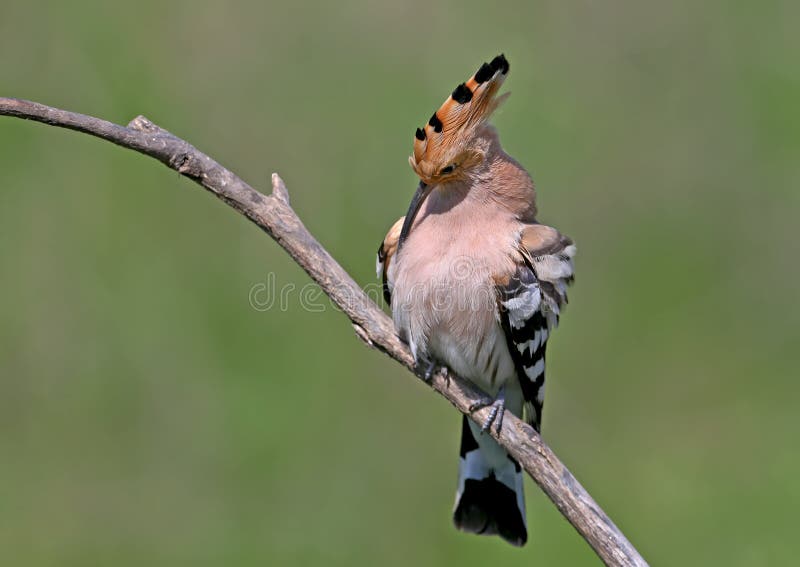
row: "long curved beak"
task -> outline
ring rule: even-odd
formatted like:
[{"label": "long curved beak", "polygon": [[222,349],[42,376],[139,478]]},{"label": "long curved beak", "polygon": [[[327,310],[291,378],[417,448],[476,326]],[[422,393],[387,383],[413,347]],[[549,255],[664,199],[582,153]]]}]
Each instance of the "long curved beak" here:
[{"label": "long curved beak", "polygon": [[430,193],[433,186],[430,186],[421,181],[413,197],[411,202],[403,224],[399,238],[398,249],[404,242],[409,233],[414,220],[422,204]]}]

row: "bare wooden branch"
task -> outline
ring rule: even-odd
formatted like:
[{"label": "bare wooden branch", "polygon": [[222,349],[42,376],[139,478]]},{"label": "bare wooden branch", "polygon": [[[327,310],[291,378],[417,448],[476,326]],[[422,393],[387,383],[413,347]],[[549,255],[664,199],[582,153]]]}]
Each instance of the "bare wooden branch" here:
[{"label": "bare wooden branch", "polygon": [[[262,195],[234,174],[188,143],[140,116],[131,121],[126,127],[93,117],[66,111],[19,99],[0,98],[0,115],[28,119],[89,134],[152,157],[198,183],[265,231],[282,246],[350,319],[358,337],[368,345],[385,353],[421,378],[422,374],[415,366],[409,349],[397,337],[391,320],[363,291],[358,285],[307,230],[290,206],[286,187],[278,174],[272,174],[272,195]],[[607,566],[644,566],[648,564],[564,465],[531,427],[507,412],[500,435],[492,428],[491,434],[520,463],[566,518],[584,538]],[[461,412],[481,424],[490,410],[485,408],[470,414],[469,407],[487,396],[469,382],[451,374],[447,377],[440,372],[434,375],[428,384]]]}]

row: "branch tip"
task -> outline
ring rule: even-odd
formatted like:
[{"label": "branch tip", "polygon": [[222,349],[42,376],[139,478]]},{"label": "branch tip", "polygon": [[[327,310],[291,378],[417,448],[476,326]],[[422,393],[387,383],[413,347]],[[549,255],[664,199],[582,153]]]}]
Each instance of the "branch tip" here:
[{"label": "branch tip", "polygon": [[289,205],[289,196],[288,191],[284,182],[280,176],[276,173],[272,173],[272,194],[278,198],[281,201]]}]

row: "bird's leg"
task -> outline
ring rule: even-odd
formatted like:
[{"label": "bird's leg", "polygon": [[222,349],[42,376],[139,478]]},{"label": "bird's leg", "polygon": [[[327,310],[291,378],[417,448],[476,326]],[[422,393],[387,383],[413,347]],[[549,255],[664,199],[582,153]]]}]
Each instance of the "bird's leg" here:
[{"label": "bird's leg", "polygon": [[495,399],[486,398],[472,404],[469,409],[470,413],[491,405],[491,410],[481,427],[481,431],[488,431],[494,422],[497,433],[501,431],[505,408],[505,389],[502,385]]}]

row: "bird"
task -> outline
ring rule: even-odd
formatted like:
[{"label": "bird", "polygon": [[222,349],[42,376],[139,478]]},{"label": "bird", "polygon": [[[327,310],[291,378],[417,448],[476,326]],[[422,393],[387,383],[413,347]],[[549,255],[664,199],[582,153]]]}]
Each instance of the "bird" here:
[{"label": "bird", "polygon": [[521,466],[487,432],[493,425],[499,433],[506,410],[541,431],[545,384],[545,347],[567,301],[567,288],[574,280],[574,240],[538,220],[534,182],[525,168],[503,150],[496,128],[488,122],[492,115],[511,93],[497,94],[511,68],[503,53],[480,67],[467,81],[458,85],[423,127],[416,129],[409,165],[420,180],[406,215],[394,223],[379,247],[376,267],[398,336],[408,344],[417,366],[428,380],[437,366],[472,382],[489,396],[469,409],[492,406],[481,426],[462,415],[458,484],[452,518],[456,528],[469,533],[498,536],[516,547],[524,545],[528,538]]}]

